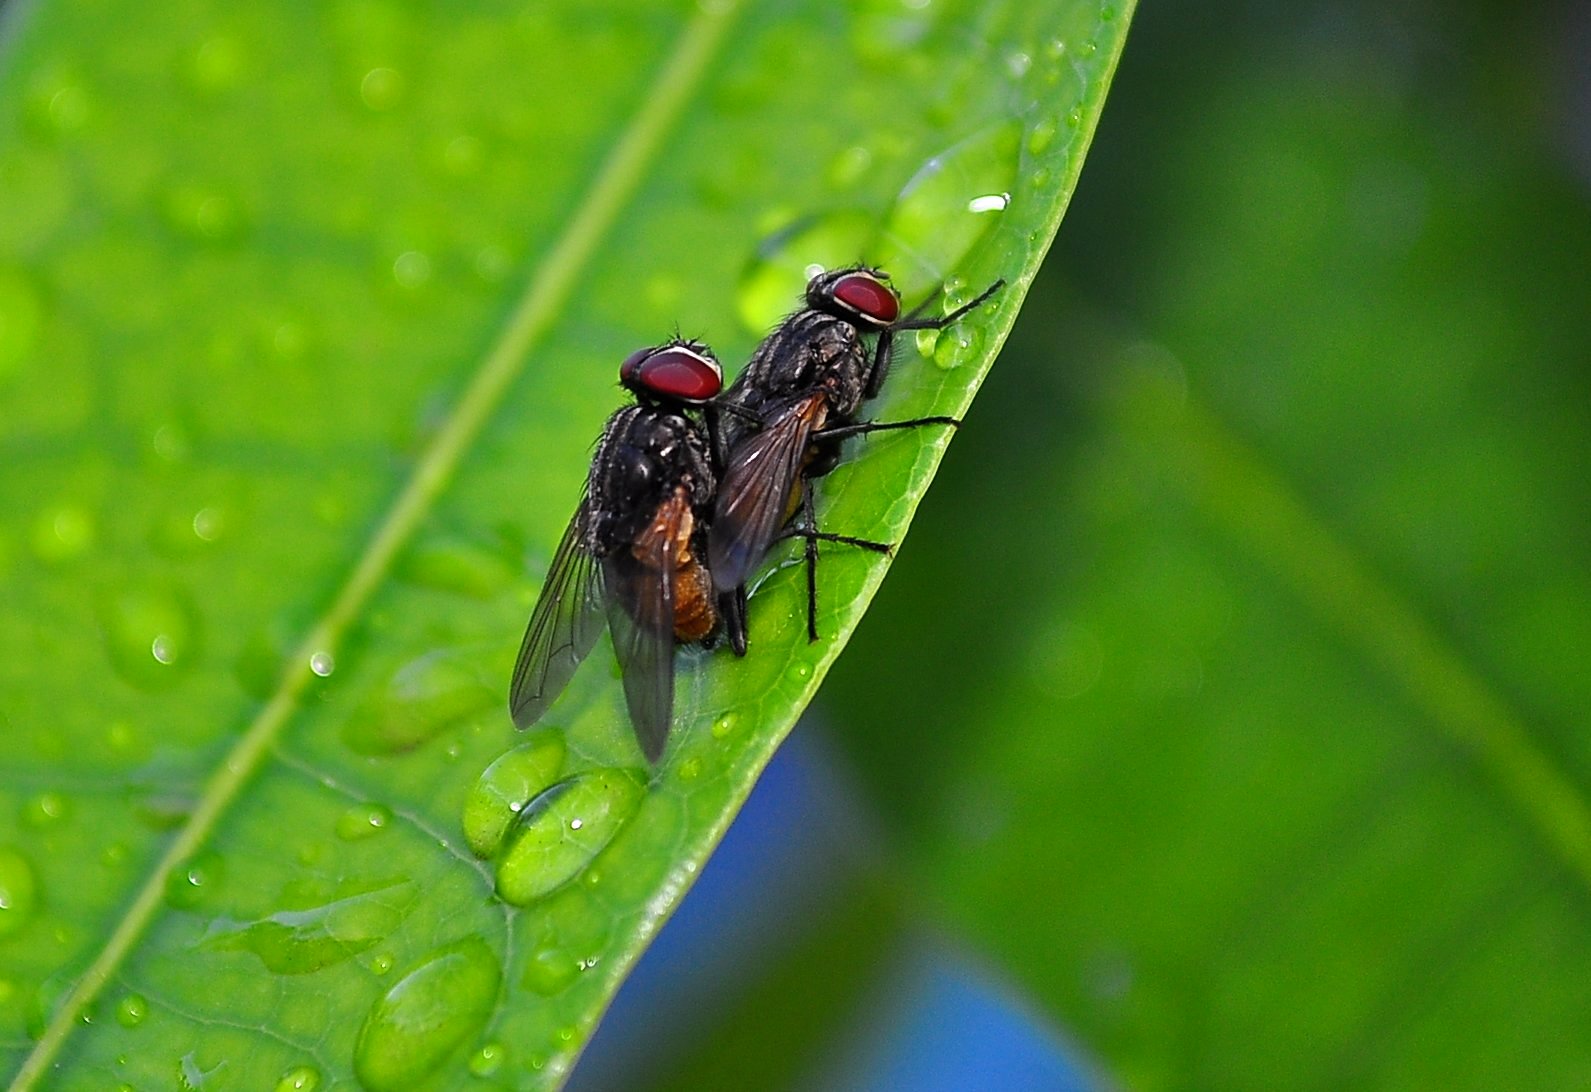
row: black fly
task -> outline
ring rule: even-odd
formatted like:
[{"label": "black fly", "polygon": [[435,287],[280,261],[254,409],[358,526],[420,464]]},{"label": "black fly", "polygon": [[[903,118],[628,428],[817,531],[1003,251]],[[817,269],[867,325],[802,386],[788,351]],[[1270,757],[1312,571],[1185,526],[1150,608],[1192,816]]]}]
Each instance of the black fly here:
[{"label": "black fly", "polygon": [[606,620],[620,665],[628,710],[642,750],[653,764],[662,756],[673,717],[673,645],[710,639],[719,624],[711,580],[703,563],[706,529],[711,517],[716,478],[712,447],[704,427],[686,411],[708,403],[722,388],[722,369],[704,344],[678,339],[634,353],[621,365],[620,380],[638,399],[610,416],[598,442],[582,497],[553,559],[514,666],[508,703],[516,726],[526,728],[538,720],[555,700],[596,641]]},{"label": "black fly", "polygon": [[[885,423],[856,420],[863,403],[877,396],[888,373],[894,336],[902,331],[945,328],[984,302],[1005,283],[999,280],[972,301],[939,318],[901,317],[899,297],[882,271],[859,266],[818,274],[807,283],[805,307],[788,316],[766,337],[732,385],[719,398],[723,465],[708,537],[708,563],[736,652],[745,651],[744,584],[774,542],[785,536],[805,538],[808,585],[808,634],[816,641],[816,542],[823,539],[887,553],[889,544],[818,531],[808,481],[828,473],[839,463],[843,439],[854,435],[933,424],[957,425],[955,417],[935,416]],[[862,339],[869,333],[878,335],[871,352]]]}]

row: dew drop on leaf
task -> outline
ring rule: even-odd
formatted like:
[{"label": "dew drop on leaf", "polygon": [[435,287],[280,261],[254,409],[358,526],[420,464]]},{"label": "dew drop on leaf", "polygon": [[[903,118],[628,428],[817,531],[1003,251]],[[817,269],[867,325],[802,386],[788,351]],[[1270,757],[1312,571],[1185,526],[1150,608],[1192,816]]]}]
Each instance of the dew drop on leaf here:
[{"label": "dew drop on leaf", "polygon": [[321,1076],[318,1070],[310,1066],[297,1066],[283,1074],[275,1086],[275,1092],[313,1092],[320,1087]]},{"label": "dew drop on leaf", "polygon": [[210,950],[239,950],[251,952],[271,972],[287,975],[306,974],[340,963],[383,942],[398,928],[415,887],[407,882],[388,883],[371,890],[350,892],[323,904],[281,910],[254,921],[242,922],[220,917],[207,928],[202,944]]},{"label": "dew drop on leaf", "polygon": [[112,664],[124,680],[143,690],[160,690],[174,685],[197,657],[197,623],[184,597],[172,589],[155,586],[135,586],[118,590],[104,598],[100,612],[108,651]]},{"label": "dew drop on leaf", "polygon": [[549,996],[559,993],[571,983],[579,972],[578,961],[564,948],[550,945],[535,949],[527,959],[522,979],[523,985],[541,995]]},{"label": "dew drop on leaf", "polygon": [[24,825],[34,829],[42,829],[60,822],[70,817],[72,808],[69,799],[59,792],[45,791],[32,796],[23,806],[20,817]]},{"label": "dew drop on leaf", "polygon": [[339,817],[336,824],[336,832],[339,837],[348,841],[362,840],[382,831],[390,824],[392,817],[391,810],[381,804],[365,803],[348,808]]},{"label": "dew drop on leaf", "polygon": [[485,680],[476,657],[453,651],[436,651],[421,656],[397,668],[385,686],[370,695],[354,710],[342,731],[342,738],[350,749],[362,755],[391,754],[409,751],[429,741],[468,718],[498,706],[500,696]]},{"label": "dew drop on leaf", "polygon": [[497,869],[497,893],[510,904],[526,906],[547,895],[577,877],[610,842],[635,811],[645,793],[641,779],[633,772],[620,769],[594,769],[575,775],[544,792],[522,810],[519,821],[509,833]]},{"label": "dew drop on leaf", "polygon": [[193,909],[218,888],[224,874],[222,858],[212,851],[207,851],[172,870],[167,876],[165,886],[165,897],[168,904],[179,909]]},{"label": "dew drop on leaf", "polygon": [[143,1023],[148,1014],[148,1001],[141,994],[131,993],[121,997],[116,1006],[116,1019],[121,1026],[128,1028],[134,1028]]},{"label": "dew drop on leaf", "polygon": [[377,67],[368,71],[361,80],[359,92],[361,100],[370,109],[378,112],[390,110],[400,104],[405,91],[405,80],[400,72],[390,67]]},{"label": "dew drop on leaf", "polygon": [[501,1066],[507,1055],[505,1047],[501,1043],[489,1042],[480,1047],[470,1058],[469,1069],[474,1076],[483,1078],[493,1075]]},{"label": "dew drop on leaf", "polygon": [[1022,132],[1015,120],[983,128],[926,160],[915,172],[895,200],[887,216],[875,254],[880,265],[891,272],[896,287],[907,300],[928,294],[955,269],[993,227],[1008,204],[1008,196],[1015,183]]},{"label": "dew drop on leaf", "polygon": [[802,303],[806,283],[815,272],[850,265],[860,260],[875,228],[873,218],[861,210],[844,210],[800,219],[762,240],[748,264],[736,290],[737,313],[748,329],[760,334]]},{"label": "dew drop on leaf", "polygon": [[0,845],[0,938],[8,937],[20,931],[32,918],[37,905],[38,885],[32,866],[18,849]]},{"label": "dew drop on leaf", "polygon": [[554,783],[564,761],[565,746],[562,734],[555,729],[536,729],[526,742],[503,754],[484,770],[466,797],[462,817],[462,826],[466,842],[477,856],[487,858],[495,854],[524,807]]},{"label": "dew drop on leaf", "polygon": [[405,975],[374,1003],[360,1031],[354,1054],[354,1070],[360,1082],[370,1092],[411,1089],[442,1065],[462,1044],[478,1035],[485,1025],[497,995],[501,970],[497,958],[483,941],[472,936],[436,950]]},{"label": "dew drop on leaf", "polygon": [[92,514],[82,505],[67,503],[43,509],[34,520],[30,541],[35,556],[44,563],[60,563],[80,557],[93,547],[96,536],[96,523]]}]

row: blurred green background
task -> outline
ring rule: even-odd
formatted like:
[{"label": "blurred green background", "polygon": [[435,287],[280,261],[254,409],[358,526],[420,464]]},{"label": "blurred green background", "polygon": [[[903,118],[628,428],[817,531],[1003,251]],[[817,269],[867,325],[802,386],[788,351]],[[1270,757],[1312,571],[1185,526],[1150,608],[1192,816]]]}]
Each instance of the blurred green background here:
[{"label": "blurred green background", "polygon": [[1587,567],[1591,220],[1587,210],[1591,18],[1571,4],[1148,4],[1141,7],[1079,190],[1043,273],[874,606],[818,700],[866,808],[856,901],[820,925],[756,991],[754,1011],[719,1031],[679,1087],[768,1053],[771,1029],[801,1023],[820,1042],[865,1018],[867,978],[922,922],[972,944],[1122,1084],[1133,1088],[1584,1087],[1591,1082],[1591,963],[1585,821],[1591,774],[1591,598]]}]

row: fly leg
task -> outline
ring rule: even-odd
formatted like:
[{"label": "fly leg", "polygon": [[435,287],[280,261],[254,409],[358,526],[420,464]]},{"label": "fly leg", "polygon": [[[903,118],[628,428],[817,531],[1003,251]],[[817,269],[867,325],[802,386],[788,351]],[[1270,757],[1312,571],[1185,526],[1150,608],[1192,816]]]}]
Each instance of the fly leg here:
[{"label": "fly leg", "polygon": [[802,537],[805,541],[805,559],[807,576],[808,624],[809,641],[814,642],[818,640],[816,624],[817,594],[816,572],[818,557],[817,541],[834,542],[888,555],[893,549],[891,544],[851,536],[819,531],[816,526],[813,491],[808,488],[803,490],[799,521],[794,521],[781,532],[777,538]]}]

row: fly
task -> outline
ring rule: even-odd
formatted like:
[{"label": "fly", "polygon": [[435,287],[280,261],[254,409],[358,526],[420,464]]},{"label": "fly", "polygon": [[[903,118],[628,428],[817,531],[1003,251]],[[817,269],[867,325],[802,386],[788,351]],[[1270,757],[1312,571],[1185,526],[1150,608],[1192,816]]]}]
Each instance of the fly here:
[{"label": "fly", "polygon": [[525,728],[536,722],[560,694],[607,624],[620,666],[628,711],[642,751],[654,765],[665,749],[673,713],[675,643],[708,642],[720,627],[712,582],[703,561],[716,484],[714,453],[705,427],[690,411],[708,404],[722,389],[722,369],[706,345],[677,338],[664,345],[634,352],[620,367],[620,381],[638,400],[610,416],[599,438],[582,497],[555,553],[516,660],[508,702],[516,727]]},{"label": "fly", "polygon": [[[894,338],[900,332],[947,327],[986,301],[1005,284],[1001,279],[968,303],[939,318],[902,317],[900,299],[883,271],[859,266],[819,274],[808,281],[804,307],[787,317],[766,337],[732,385],[718,398],[721,462],[718,495],[708,534],[708,562],[736,652],[745,651],[744,584],[779,538],[798,536],[805,540],[809,639],[816,641],[816,581],[817,541],[831,541],[886,553],[891,545],[817,530],[810,480],[828,474],[839,463],[843,441],[852,435],[937,424],[956,426],[956,417],[932,416],[893,422],[858,421],[863,404],[877,396],[888,374]],[[867,334],[877,335],[871,351],[863,340]]]}]

